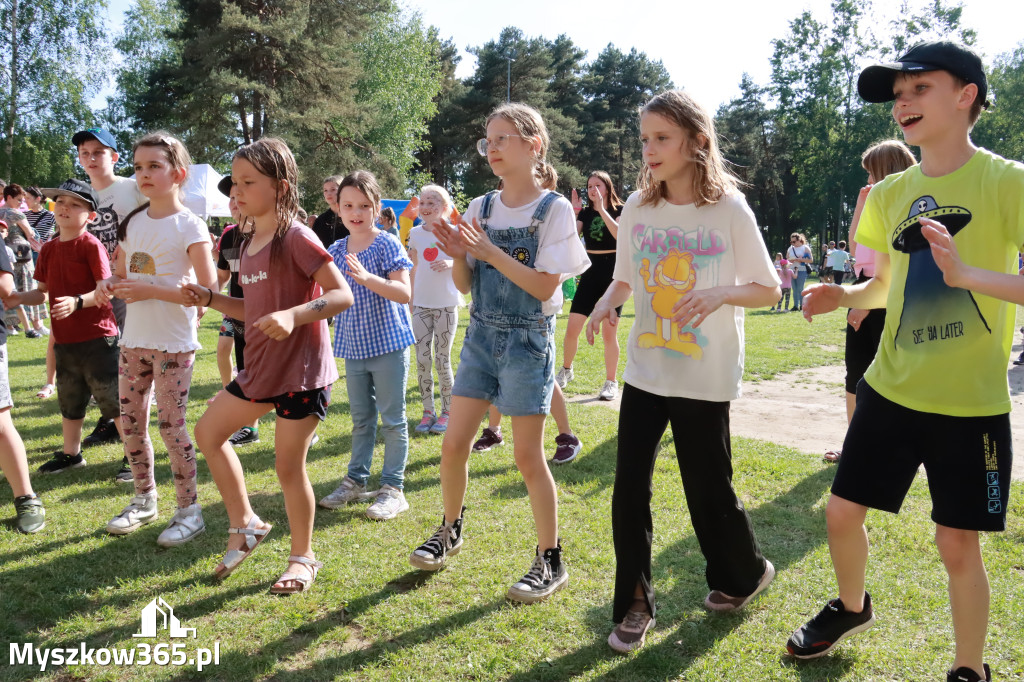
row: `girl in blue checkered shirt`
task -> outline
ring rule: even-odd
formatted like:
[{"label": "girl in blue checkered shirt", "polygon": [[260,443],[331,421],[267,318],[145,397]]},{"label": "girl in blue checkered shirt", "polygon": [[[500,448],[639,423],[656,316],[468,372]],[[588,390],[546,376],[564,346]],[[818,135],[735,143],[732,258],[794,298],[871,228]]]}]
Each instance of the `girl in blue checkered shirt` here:
[{"label": "girl in blue checkered shirt", "polygon": [[[411,297],[410,272],[413,265],[397,237],[376,227],[381,201],[381,191],[375,177],[367,171],[355,171],[341,182],[338,192],[339,215],[350,234],[329,247],[328,251],[352,288],[356,303],[336,317],[334,355],[345,359],[347,387],[353,424],[351,454],[347,474],[338,488],[319,502],[321,507],[334,509],[352,502],[374,498],[365,515],[372,519],[388,520],[409,508],[403,492],[405,467],[408,456],[408,430],[405,407],[406,380],[409,369],[409,347],[414,341],[407,305]],[[384,457],[379,489],[368,493],[366,485],[370,472],[377,429],[378,411],[384,428]]]}]

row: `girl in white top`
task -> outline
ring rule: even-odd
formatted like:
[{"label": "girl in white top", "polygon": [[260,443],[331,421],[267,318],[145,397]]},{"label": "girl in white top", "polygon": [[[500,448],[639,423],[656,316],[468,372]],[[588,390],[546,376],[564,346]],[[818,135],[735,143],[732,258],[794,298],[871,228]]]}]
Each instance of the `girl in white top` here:
[{"label": "girl in white top", "polygon": [[586,333],[591,344],[603,324],[618,324],[615,309],[635,294],[636,317],[628,342],[619,425],[616,476],[612,502],[613,534],[617,563],[613,619],[616,624],[608,643],[620,653],[641,647],[654,620],[655,606],[651,572],[652,516],[650,506],[653,468],[662,434],[671,422],[692,525],[707,562],[706,577],[711,591],[705,601],[706,609],[721,611],[740,609],[774,578],[774,567],[762,557],[745,509],[733,490],[729,425],[729,401],[739,396],[743,365],[743,308],[775,304],[780,295],[779,281],[752,214],[720,154],[711,114],[683,91],[668,91],[652,99],[641,112],[640,125],[644,164],[635,193],[630,196],[622,212],[613,281],[593,311]]},{"label": "girl in white top", "polygon": [[[416,343],[417,374],[423,405],[423,417],[415,429],[419,433],[443,433],[447,430],[452,396],[453,376],[451,365],[451,350],[457,327],[457,309],[463,299],[455,286],[452,275],[453,260],[441,247],[433,232],[432,221],[439,219],[450,220],[454,206],[448,192],[441,186],[428,184],[421,189],[418,211],[422,223],[412,228],[409,234],[408,253],[414,265],[412,273],[412,328]],[[440,385],[441,411],[437,413],[434,400],[432,358],[436,366]]]},{"label": "girl in white top", "polygon": [[130,504],[107,524],[108,533],[128,534],[157,518],[157,495],[153,473],[154,451],[148,434],[150,393],[154,389],[160,433],[169,454],[178,508],[157,542],[163,546],[180,546],[206,529],[197,499],[195,450],[184,422],[196,350],[200,348],[197,337],[197,308],[186,307],[181,285],[193,282],[209,287],[216,283],[216,270],[211,255],[212,245],[206,224],[181,204],[179,193],[191,161],[183,144],[163,131],[146,135],[133,146],[134,164],[139,189],[150,201],[127,215],[116,229],[119,245],[111,278],[99,284],[99,295],[121,297],[127,305],[125,326],[120,342],[119,388],[125,453],[132,470],[135,493]]},{"label": "girl in white top", "polygon": [[503,189],[473,200],[457,232],[445,220],[434,221],[434,232],[445,252],[453,258],[453,279],[460,292],[473,294],[469,321],[453,392],[451,420],[442,445],[440,478],[445,513],[438,531],[409,556],[413,567],[438,571],[462,546],[463,503],[468,483],[468,459],[476,430],[491,403],[511,417],[516,461],[528,491],[537,531],[536,555],[529,571],[507,591],[508,599],[529,603],[540,601],[566,585],[567,575],[558,538],[557,491],[543,452],[543,431],[555,380],[554,316],[562,303],[561,282],[584,271],[591,264],[577,235],[574,212],[568,201],[552,191],[558,177],[546,158],[549,139],[544,121],[536,110],[519,102],[500,106],[487,117],[485,138],[476,147],[503,182]]}]

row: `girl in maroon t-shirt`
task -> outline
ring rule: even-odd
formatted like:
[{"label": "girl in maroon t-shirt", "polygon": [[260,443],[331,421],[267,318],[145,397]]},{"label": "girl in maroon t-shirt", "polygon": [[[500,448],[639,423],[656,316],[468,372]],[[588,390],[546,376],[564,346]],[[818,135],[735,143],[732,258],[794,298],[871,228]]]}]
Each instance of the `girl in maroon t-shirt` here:
[{"label": "girl in maroon t-shirt", "polygon": [[244,299],[222,295],[200,286],[188,285],[193,305],[206,305],[245,323],[245,368],[216,398],[196,426],[195,435],[222,496],[230,521],[228,550],[214,575],[221,580],[235,570],[271,530],[271,525],[262,521],[250,507],[240,462],[228,439],[236,430],[276,408],[276,468],[285,501],[291,533],[291,550],[288,567],[269,591],[276,594],[301,593],[311,586],[322,564],[316,560],[311,546],[315,503],[305,466],[307,451],[318,423],[325,419],[332,383],[339,377],[330,348],[326,319],[348,307],[354,302],[351,290],[313,232],[295,222],[298,205],[297,167],[293,156],[283,140],[264,138],[237,151],[232,164],[233,193],[240,215],[240,229],[248,233],[240,256],[239,277]]}]

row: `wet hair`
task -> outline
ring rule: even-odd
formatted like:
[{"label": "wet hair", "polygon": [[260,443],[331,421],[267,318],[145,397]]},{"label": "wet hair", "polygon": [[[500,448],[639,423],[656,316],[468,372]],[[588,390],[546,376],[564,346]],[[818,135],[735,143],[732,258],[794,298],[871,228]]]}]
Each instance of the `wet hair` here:
[{"label": "wet hair", "polygon": [[3,187],[3,196],[5,200],[9,198],[17,197],[24,193],[25,190],[19,185],[15,183],[11,183]]},{"label": "wet hair", "polygon": [[447,220],[454,209],[454,203],[448,191],[442,186],[435,184],[425,184],[420,191],[420,196],[426,193],[433,193],[439,197],[444,205],[442,212],[442,217]]},{"label": "wet hair", "polygon": [[391,207],[386,206],[381,209],[380,214],[380,218],[381,222],[386,221],[392,226],[397,226],[397,218],[394,211]]},{"label": "wet hair", "polygon": [[298,220],[304,224],[308,221],[308,215],[306,211],[302,207],[298,207],[296,213]]},{"label": "wet hair", "polygon": [[485,128],[494,118],[503,118],[513,125],[524,140],[540,140],[540,150],[535,159],[534,174],[541,187],[548,190],[555,190],[557,183],[558,175],[553,166],[547,162],[546,155],[550,145],[550,141],[546,126],[539,112],[529,105],[518,102],[501,104],[489,114],[485,122]]},{"label": "wet hair", "polygon": [[[156,131],[145,135],[135,142],[132,149],[133,157],[139,148],[146,147],[159,148],[165,153],[166,159],[175,171],[183,170],[185,172],[179,185],[179,192],[186,179],[188,170],[191,164],[191,158],[187,150],[182,142],[165,131]],[[126,215],[117,227],[117,241],[124,241],[129,221],[137,214],[151,206],[148,201]]]},{"label": "wet hair", "polygon": [[609,173],[602,170],[597,170],[591,172],[588,178],[598,178],[605,186],[604,196],[607,203],[613,208],[620,208],[624,203],[617,194]]},{"label": "wet hair", "polygon": [[[233,158],[246,160],[262,175],[270,178],[274,187],[276,228],[272,239],[270,257],[272,262],[276,261],[282,246],[284,236],[294,223],[299,209],[298,192],[298,173],[296,161],[291,151],[285,142],[278,138],[269,137],[260,139],[237,150]],[[247,240],[252,238],[252,216],[243,216],[238,229],[242,229],[248,223],[250,228],[245,232]]]},{"label": "wet hair", "polygon": [[339,183],[338,196],[339,204],[341,191],[347,187],[354,187],[364,194],[369,200],[373,207],[373,214],[375,219],[380,213],[382,192],[376,178],[371,172],[363,170],[358,170],[351,173],[347,176]]},{"label": "wet hair", "polygon": [[[720,150],[712,114],[684,90],[669,90],[654,97],[640,111],[641,116],[648,113],[660,115],[688,133],[689,148],[693,165],[693,197],[697,207],[716,203],[724,196],[737,188],[740,183],[739,179],[729,171]],[[655,204],[667,198],[667,185],[663,182],[656,182],[648,166],[643,164],[639,173],[637,183],[641,198],[641,205]]]},{"label": "wet hair", "polygon": [[868,148],[862,155],[862,167],[873,177],[875,182],[879,182],[890,174],[901,172],[916,164],[916,160],[908,147],[903,142],[896,140],[886,140],[877,143]]}]

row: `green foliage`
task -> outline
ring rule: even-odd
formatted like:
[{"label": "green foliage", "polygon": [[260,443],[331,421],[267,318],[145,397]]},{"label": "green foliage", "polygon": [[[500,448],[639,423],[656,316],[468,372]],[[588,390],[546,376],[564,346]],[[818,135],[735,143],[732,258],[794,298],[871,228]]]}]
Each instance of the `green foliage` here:
[{"label": "green foliage", "polygon": [[989,112],[984,112],[973,132],[972,137],[980,145],[996,151],[1008,158],[1024,162],[1024,42],[1013,51],[999,56],[995,60],[989,76],[990,99],[995,104]]}]

